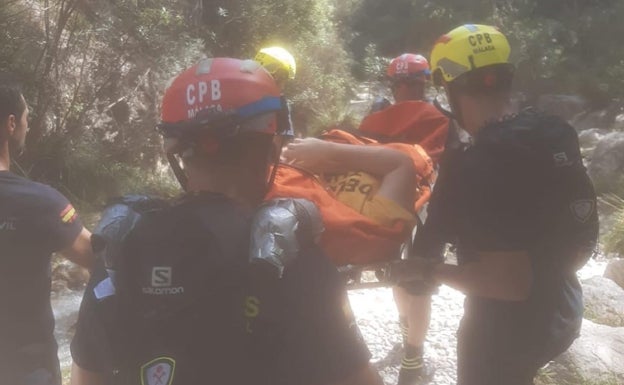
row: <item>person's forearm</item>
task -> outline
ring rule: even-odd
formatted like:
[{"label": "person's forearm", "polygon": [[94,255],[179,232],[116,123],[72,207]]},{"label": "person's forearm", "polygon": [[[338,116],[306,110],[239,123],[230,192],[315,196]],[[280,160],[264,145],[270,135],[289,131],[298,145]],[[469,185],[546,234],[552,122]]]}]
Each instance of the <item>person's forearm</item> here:
[{"label": "person's forearm", "polygon": [[333,160],[334,170],[329,169],[325,172],[343,172],[356,170],[371,174],[379,177],[381,183],[377,194],[395,202],[410,211],[413,205],[416,188],[416,171],[411,158],[407,155],[392,149],[375,146],[358,146],[330,143],[329,159]]},{"label": "person's forearm", "polygon": [[92,250],[90,238],[91,238],[91,233],[84,227],[69,248],[60,251],[63,256],[69,260],[87,269],[91,270],[95,262],[95,256]]},{"label": "person's forearm", "polygon": [[328,158],[333,161],[326,172],[331,173],[338,173],[356,170],[361,171],[377,176],[382,177],[401,167],[412,166],[412,162],[409,157],[399,151],[379,146],[356,146],[347,144],[333,143],[327,143],[329,152]]},{"label": "person's forearm", "polygon": [[491,253],[488,257],[459,266],[444,264],[439,264],[434,267],[432,275],[435,280],[452,287],[470,296],[476,296],[509,301],[518,301],[525,300],[529,295],[531,283],[530,263],[525,255],[515,255],[506,252],[507,258],[497,258],[495,253]]}]

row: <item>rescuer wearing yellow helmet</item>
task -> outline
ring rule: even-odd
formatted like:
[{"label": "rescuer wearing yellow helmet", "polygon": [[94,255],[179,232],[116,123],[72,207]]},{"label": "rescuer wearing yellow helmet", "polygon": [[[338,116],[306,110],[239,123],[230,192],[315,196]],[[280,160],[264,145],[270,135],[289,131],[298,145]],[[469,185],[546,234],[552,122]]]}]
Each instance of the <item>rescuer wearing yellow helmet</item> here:
[{"label": "rescuer wearing yellow helmet", "polygon": [[259,50],[254,59],[262,65],[273,77],[281,89],[284,86],[288,80],[294,80],[296,73],[296,63],[294,57],[286,49],[276,46],[271,47],[266,47]]},{"label": "rescuer wearing yellow helmet", "polygon": [[[468,24],[457,28],[439,38],[431,52],[432,71],[434,84],[445,88],[454,116],[460,125],[470,133],[475,134],[477,129],[492,116],[488,116],[483,120],[470,112],[477,112],[481,115],[505,115],[513,112],[511,109],[510,96],[514,67],[509,61],[511,49],[505,36],[494,27]],[[487,108],[469,108],[476,103],[486,104]]]},{"label": "rescuer wearing yellow helmet", "polygon": [[[296,62],[292,54],[284,48],[277,46],[261,48],[253,59],[260,63],[273,77],[276,83],[282,92],[287,82],[294,80],[296,73]],[[292,123],[290,102],[287,101],[284,95],[282,95],[282,100],[287,107],[284,112],[278,115],[278,119],[285,125],[287,124],[289,128],[286,135],[286,139],[292,139],[294,136],[294,129]]]},{"label": "rescuer wearing yellow helmet", "polygon": [[457,265],[439,264],[432,266],[431,279],[458,289],[466,295],[464,314],[458,332],[458,385],[530,385],[540,367],[567,349],[579,333],[582,317],[582,291],[575,272],[589,257],[596,241],[598,226],[595,193],[582,162],[576,131],[564,119],[531,109],[516,111],[511,103],[511,90],[514,68],[510,61],[510,46],[506,37],[492,26],[467,24],[454,29],[436,40],[430,58],[434,83],[444,88],[451,111],[446,111],[471,137],[471,141],[447,145],[421,237],[422,242],[415,245],[415,254],[425,256],[438,250],[446,243],[455,243],[457,252]]}]

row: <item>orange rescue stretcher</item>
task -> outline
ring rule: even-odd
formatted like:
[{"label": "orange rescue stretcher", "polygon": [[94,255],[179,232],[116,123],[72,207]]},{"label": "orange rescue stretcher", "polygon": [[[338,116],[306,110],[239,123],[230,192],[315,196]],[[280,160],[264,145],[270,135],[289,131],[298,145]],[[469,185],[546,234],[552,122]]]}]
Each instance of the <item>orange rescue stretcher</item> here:
[{"label": "orange rescue stretcher", "polygon": [[[353,289],[394,285],[398,279],[412,269],[411,275],[418,275],[418,263],[410,263],[408,267],[400,261],[408,258],[416,229],[410,224],[398,221],[391,226],[383,226],[338,200],[334,194],[319,177],[303,169],[285,164],[279,164],[272,189],[267,198],[290,197],[308,199],[315,203],[321,212],[325,228],[320,240],[321,247],[348,279],[348,288]],[[321,139],[340,143],[389,147],[404,152],[412,158],[417,174],[417,188],[413,211],[418,216],[423,210],[431,195],[431,188],[435,179],[434,163],[425,150],[419,144],[393,143],[380,143],[373,139],[333,128],[320,135]],[[384,113],[394,117],[390,108],[368,116],[376,122],[383,121]],[[430,131],[438,135],[443,131],[445,137],[447,132],[438,127],[441,123],[448,125],[448,121],[437,119],[435,129]],[[362,277],[367,270],[375,273],[376,281],[363,282]],[[414,126],[414,119],[405,120],[407,128]],[[362,124],[366,125],[367,117]],[[404,105],[401,110],[406,110]],[[401,116],[407,116],[404,112]]]}]

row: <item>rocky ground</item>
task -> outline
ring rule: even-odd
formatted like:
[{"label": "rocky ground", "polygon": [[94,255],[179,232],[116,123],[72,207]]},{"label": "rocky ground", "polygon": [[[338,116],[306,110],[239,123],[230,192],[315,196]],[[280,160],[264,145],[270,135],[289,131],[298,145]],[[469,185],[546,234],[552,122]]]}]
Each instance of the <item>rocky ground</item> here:
[{"label": "rocky ground", "polygon": [[[372,353],[372,361],[382,375],[386,384],[395,385],[401,358],[400,343],[401,338],[398,327],[398,315],[393,301],[391,288],[378,288],[376,289],[353,290],[349,293],[352,306],[362,332]],[[456,381],[455,373],[456,359],[456,331],[462,314],[463,294],[443,285],[433,299],[433,304],[431,324],[426,343],[426,358],[436,369],[431,385],[453,385]],[[81,297],[81,291],[63,289],[53,294],[52,300],[57,322],[56,333],[59,344],[59,355],[66,378],[71,364],[69,345]],[[606,262],[592,260],[578,273],[583,280],[603,273]]]},{"label": "rocky ground", "polygon": [[[607,285],[601,276],[582,283],[586,288],[586,317],[581,336],[565,355],[561,356],[545,370],[537,382],[543,385],[566,384],[619,385],[624,384],[624,359],[624,344],[620,341],[624,325],[621,311],[624,285],[624,269],[620,267],[615,275],[606,276],[621,286]],[[624,185],[623,173],[624,167],[624,101],[614,100],[603,110],[592,110],[582,98],[572,95],[545,95],[536,102],[538,108],[560,115],[569,121],[578,130],[582,152],[590,175],[600,194],[617,193]],[[397,315],[389,288],[351,292],[351,300],[360,326],[373,354],[373,360],[382,373],[387,384],[395,384],[400,358]],[[426,344],[426,357],[437,369],[432,384],[455,384],[455,353],[456,339],[455,332],[462,314],[462,294],[443,286],[439,294],[434,297],[431,327]],[[371,101],[378,96],[389,96],[381,83],[366,83],[359,86],[356,100],[352,101],[350,113],[361,118],[369,111]],[[603,274],[606,264],[604,259],[590,261],[579,273],[581,279],[586,280]],[[613,208],[603,203],[600,207],[601,235],[609,234],[614,227]],[[565,373],[572,375],[573,379],[564,381]],[[437,96],[433,93],[427,96],[431,98]]]},{"label": "rocky ground", "polygon": [[[402,353],[400,347],[401,338],[398,327],[398,316],[392,297],[392,290],[384,288],[350,291],[350,300],[359,325],[373,356],[372,360],[382,375],[386,384],[396,384],[397,377]],[[455,354],[456,338],[455,334],[462,314],[463,295],[453,289],[443,286],[433,300],[432,321],[425,348],[427,360],[437,368],[432,384],[449,385],[455,383]]]},{"label": "rocky ground", "polygon": [[[373,355],[372,360],[382,375],[387,385],[395,385],[401,360],[400,343],[400,336],[398,326],[398,315],[392,299],[392,290],[385,288],[350,291],[351,304],[361,330]],[[431,324],[425,347],[426,359],[437,369],[430,385],[452,385],[456,383],[455,369],[456,365],[456,333],[463,310],[463,295],[457,291],[442,285],[438,294],[433,297],[433,302]],[[607,262],[590,260],[584,268],[579,271],[580,278],[584,279],[603,274]]]},{"label": "rocky ground", "polygon": [[[574,126],[581,130],[580,139],[586,159],[591,160],[590,171],[594,180],[604,184],[608,182],[619,183],[624,165],[624,103],[617,101],[608,110],[585,113],[586,106],[575,99],[566,98],[560,99],[555,95],[542,102],[541,107],[553,112],[559,112],[567,118],[573,120]],[[400,342],[396,310],[390,288],[350,291],[350,299],[359,325],[373,355],[372,361],[382,374],[386,384],[395,384],[401,359]],[[425,347],[426,359],[437,369],[431,385],[450,385],[456,383],[455,368],[456,331],[462,314],[463,294],[444,286],[433,299],[432,320]],[[84,278],[62,265],[54,267],[55,284],[52,299],[57,322],[57,338],[59,342],[59,355],[66,375],[71,364],[69,345],[81,297],[80,285],[84,284]],[[591,353],[585,361],[599,361],[608,363],[618,357],[624,357],[623,343],[613,343],[612,350],[606,349],[607,342],[618,340],[608,336],[619,336],[621,328],[611,329],[599,348],[590,344],[598,338],[593,335],[594,323],[587,321],[583,330],[583,336],[571,347],[569,357],[578,358],[584,353]],[[351,104],[349,113],[361,117],[368,112],[373,96],[389,96],[381,83],[371,83],[358,88],[358,97]],[[606,316],[618,313],[622,302],[613,307],[607,300],[586,310],[587,317],[596,323],[600,315],[596,314],[604,308]],[[590,261],[579,273],[581,279],[588,279],[604,273],[606,262],[602,259]],[[624,368],[620,368],[617,378],[603,382],[585,382],[585,384],[623,384],[620,378],[624,378]],[[602,213],[601,220],[603,231],[612,227],[611,220]],[[624,271],[620,270],[620,286],[624,288]],[[561,384],[555,381],[540,381],[542,385]],[[621,296],[622,292],[612,291],[609,296],[615,297]],[[580,358],[572,362],[579,367],[584,365]],[[615,362],[610,364],[610,370],[618,367]],[[600,327],[620,327],[624,325],[606,325]],[[605,353],[609,357],[600,357],[600,352]],[[608,295],[599,293],[600,299]],[[599,129],[594,127],[609,127],[609,129]],[[588,374],[595,376],[591,372],[590,364]],[[586,285],[597,285],[593,282]]]}]

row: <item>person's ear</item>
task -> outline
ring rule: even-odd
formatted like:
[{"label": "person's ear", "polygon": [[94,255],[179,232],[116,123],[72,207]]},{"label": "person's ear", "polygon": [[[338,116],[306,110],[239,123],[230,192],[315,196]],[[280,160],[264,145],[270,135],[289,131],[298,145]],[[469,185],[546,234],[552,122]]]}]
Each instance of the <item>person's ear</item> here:
[{"label": "person's ear", "polygon": [[14,133],[16,126],[16,122],[15,115],[11,114],[6,119],[3,123],[2,126],[2,130],[5,131],[8,136],[12,136]]},{"label": "person's ear", "polygon": [[7,119],[7,130],[10,136],[12,136],[15,131],[16,124],[15,119],[15,115],[11,114]]}]

